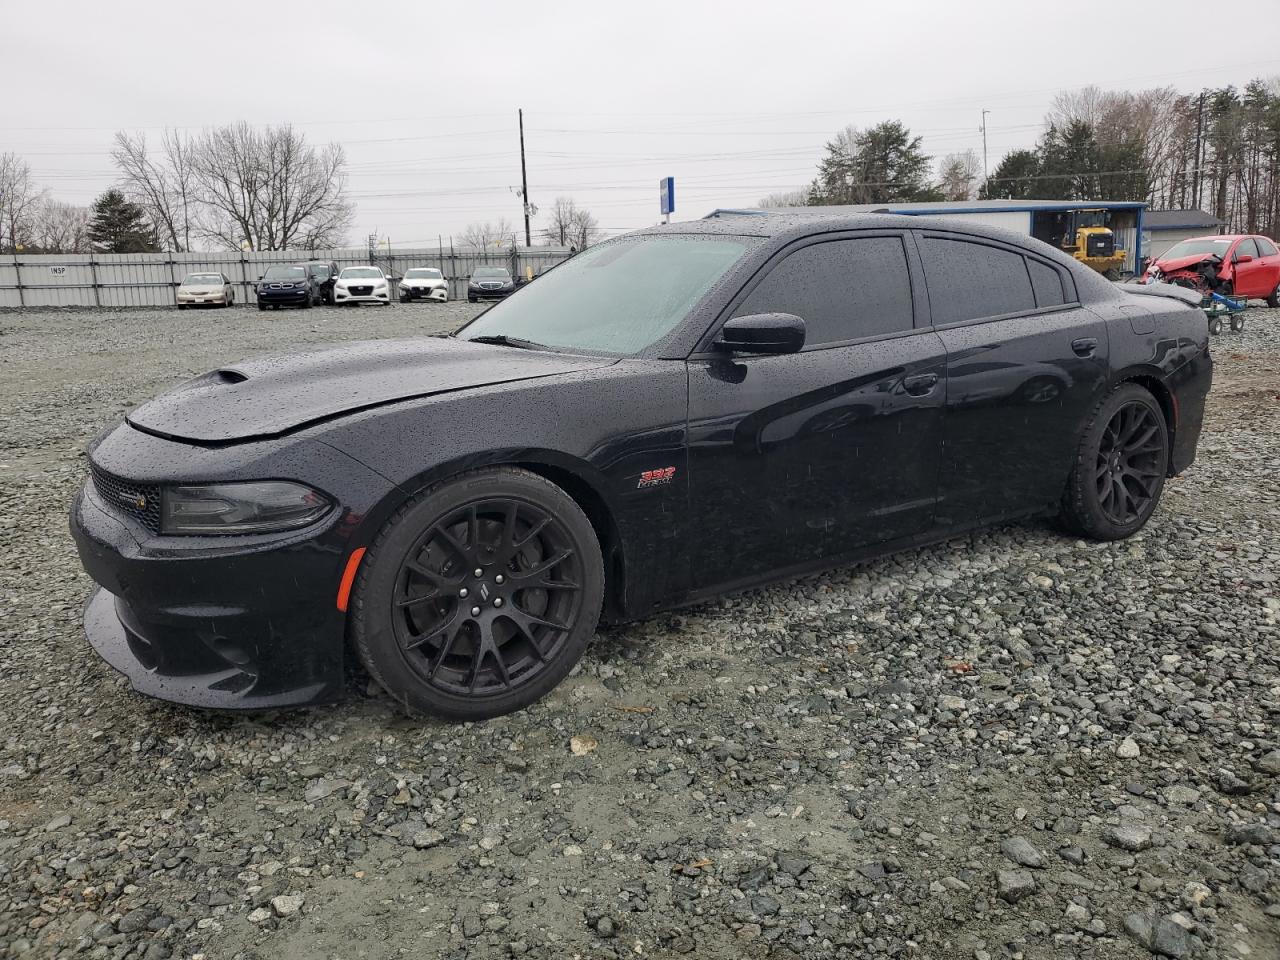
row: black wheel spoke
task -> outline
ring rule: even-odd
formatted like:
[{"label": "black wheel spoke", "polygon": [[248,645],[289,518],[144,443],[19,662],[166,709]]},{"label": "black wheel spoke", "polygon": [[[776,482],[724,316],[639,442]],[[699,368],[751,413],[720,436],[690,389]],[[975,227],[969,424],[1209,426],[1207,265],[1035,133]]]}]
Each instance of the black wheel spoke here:
[{"label": "black wheel spoke", "polygon": [[522,585],[527,585],[527,581],[536,577],[540,577],[561,563],[573,556],[573,550],[566,548],[552,556],[539,562],[529,569],[516,572],[511,574],[512,579],[520,581]]},{"label": "black wheel spoke", "polygon": [[459,541],[443,524],[436,528],[435,535],[448,546],[466,566],[470,566],[472,562],[472,553],[468,546]]},{"label": "black wheel spoke", "polygon": [[1103,431],[1099,441],[1095,473],[1095,480],[1099,506],[1115,523],[1127,524],[1142,518],[1151,507],[1158,492],[1157,482],[1163,471],[1167,441],[1163,423],[1147,403],[1131,401],[1114,412]]},{"label": "black wheel spoke", "polygon": [[427,630],[410,636],[404,645],[406,650],[413,650],[441,636],[445,636],[450,644],[460,625],[459,619],[456,613],[443,622]]},{"label": "black wheel spoke", "polygon": [[395,602],[396,607],[402,609],[415,606],[428,601],[439,599],[439,590],[433,589],[430,593],[420,596],[397,599]]},{"label": "black wheel spoke", "polygon": [[415,561],[407,561],[405,565],[408,570],[427,580],[438,589],[447,587],[454,583],[455,581],[440,574]]}]

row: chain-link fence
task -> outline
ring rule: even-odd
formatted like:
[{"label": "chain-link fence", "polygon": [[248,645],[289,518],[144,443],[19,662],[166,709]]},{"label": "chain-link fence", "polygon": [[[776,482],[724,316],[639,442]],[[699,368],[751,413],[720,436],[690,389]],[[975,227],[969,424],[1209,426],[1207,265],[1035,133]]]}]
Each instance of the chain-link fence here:
[{"label": "chain-link fence", "polygon": [[98,254],[0,255],[0,307],[90,306],[111,307],[170,306],[176,303],[176,288],[187,274],[197,272],[222,272],[233,282],[238,303],[255,303],[255,284],[269,266],[314,260],[333,261],[341,267],[374,263],[395,279],[414,266],[440,268],[449,282],[449,298],[465,297],[467,279],[478,266],[503,266],[519,279],[535,276],[570,256],[568,248],[540,247],[488,251],[454,250],[447,247],[392,250],[355,249],[311,251]]}]

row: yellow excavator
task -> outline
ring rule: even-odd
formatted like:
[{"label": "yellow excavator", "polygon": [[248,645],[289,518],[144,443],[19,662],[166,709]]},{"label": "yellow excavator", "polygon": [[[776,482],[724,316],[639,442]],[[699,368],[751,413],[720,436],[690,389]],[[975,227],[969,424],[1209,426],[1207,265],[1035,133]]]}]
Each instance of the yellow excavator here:
[{"label": "yellow excavator", "polygon": [[1082,209],[1071,211],[1065,215],[1060,245],[1066,253],[1112,280],[1119,279],[1121,270],[1126,260],[1126,251],[1117,248],[1113,231],[1107,226],[1108,212],[1101,209]]}]

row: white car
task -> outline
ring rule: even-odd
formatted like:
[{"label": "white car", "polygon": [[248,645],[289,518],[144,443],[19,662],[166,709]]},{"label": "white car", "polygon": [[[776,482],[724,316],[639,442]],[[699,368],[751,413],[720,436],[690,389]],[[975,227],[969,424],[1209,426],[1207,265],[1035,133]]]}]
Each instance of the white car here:
[{"label": "white car", "polygon": [[340,272],[334,286],[334,301],[336,305],[368,303],[390,305],[390,284],[386,276],[380,268],[375,266],[355,266],[345,268]]},{"label": "white car", "polygon": [[204,272],[187,274],[177,289],[177,305],[181,310],[189,306],[218,304],[223,307],[230,307],[234,302],[234,291],[231,281],[224,275],[219,272]]},{"label": "white car", "polygon": [[407,270],[399,285],[399,299],[402,304],[415,299],[424,299],[440,302],[447,302],[448,298],[447,290],[448,284],[440,269],[430,268],[412,268]]}]

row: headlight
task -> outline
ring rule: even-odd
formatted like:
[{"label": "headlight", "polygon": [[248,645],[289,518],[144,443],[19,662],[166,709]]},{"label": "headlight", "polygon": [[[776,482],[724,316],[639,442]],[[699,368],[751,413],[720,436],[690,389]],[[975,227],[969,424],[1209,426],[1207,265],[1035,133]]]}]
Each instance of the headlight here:
[{"label": "headlight", "polygon": [[170,487],[162,489],[160,533],[165,534],[235,534],[290,530],[305,526],[319,519],[331,509],[332,505],[328,498],[305,485],[283,481],[264,481]]}]

